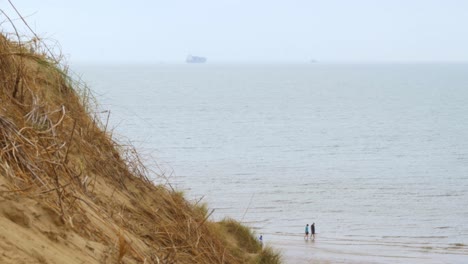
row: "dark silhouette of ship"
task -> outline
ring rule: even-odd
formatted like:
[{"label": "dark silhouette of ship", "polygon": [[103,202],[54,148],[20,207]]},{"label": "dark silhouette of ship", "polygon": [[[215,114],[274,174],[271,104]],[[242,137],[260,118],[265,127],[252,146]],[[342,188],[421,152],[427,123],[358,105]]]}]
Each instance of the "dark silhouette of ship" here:
[{"label": "dark silhouette of ship", "polygon": [[202,57],[196,56],[188,55],[186,59],[186,63],[204,63],[208,60],[204,57]]}]

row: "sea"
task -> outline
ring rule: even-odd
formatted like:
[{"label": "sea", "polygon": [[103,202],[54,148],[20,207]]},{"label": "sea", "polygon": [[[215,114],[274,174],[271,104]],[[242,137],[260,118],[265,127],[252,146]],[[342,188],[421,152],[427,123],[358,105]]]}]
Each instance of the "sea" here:
[{"label": "sea", "polygon": [[[93,91],[99,104],[98,114],[116,139],[135,146],[153,172],[154,181],[184,192],[187,198],[194,203],[207,203],[212,220],[217,221],[227,217],[234,218],[253,228],[257,236],[262,234],[265,244],[278,250],[286,263],[468,263],[468,63],[316,63],[306,64],[74,64],[72,69]],[[313,223],[317,226],[315,240],[304,240],[304,227]]]}]

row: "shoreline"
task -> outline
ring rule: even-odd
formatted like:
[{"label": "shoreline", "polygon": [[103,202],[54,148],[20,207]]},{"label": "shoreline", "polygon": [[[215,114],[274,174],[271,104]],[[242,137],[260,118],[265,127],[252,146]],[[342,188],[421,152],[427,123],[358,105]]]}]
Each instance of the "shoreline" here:
[{"label": "shoreline", "polygon": [[383,264],[408,263],[422,264],[465,263],[468,256],[468,246],[464,245],[457,248],[453,248],[441,246],[438,248],[431,247],[424,244],[412,244],[408,245],[395,242],[386,244],[378,241],[333,239],[328,237],[322,237],[317,233],[315,241],[305,241],[301,234],[295,235],[285,235],[265,234],[263,238],[267,240],[266,244],[271,246],[280,251],[284,263],[339,263],[354,264],[379,263]]}]

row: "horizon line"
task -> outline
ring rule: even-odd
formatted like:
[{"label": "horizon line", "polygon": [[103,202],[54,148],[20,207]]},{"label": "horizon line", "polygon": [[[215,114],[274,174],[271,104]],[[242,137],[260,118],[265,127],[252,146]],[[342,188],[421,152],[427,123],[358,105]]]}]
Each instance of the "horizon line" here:
[{"label": "horizon line", "polygon": [[[307,61],[287,60],[270,61],[266,60],[247,61],[227,60],[217,60],[211,61],[209,60],[205,63],[195,64],[198,65],[205,65],[228,64],[272,64],[270,65],[287,64],[312,65],[339,64],[467,64],[468,60],[322,60]],[[100,61],[94,60],[64,60],[68,64],[102,64],[106,65],[113,64],[117,65],[122,64],[133,65],[131,64],[148,65],[181,65],[179,64],[188,65],[193,65],[182,60],[104,60]]]}]

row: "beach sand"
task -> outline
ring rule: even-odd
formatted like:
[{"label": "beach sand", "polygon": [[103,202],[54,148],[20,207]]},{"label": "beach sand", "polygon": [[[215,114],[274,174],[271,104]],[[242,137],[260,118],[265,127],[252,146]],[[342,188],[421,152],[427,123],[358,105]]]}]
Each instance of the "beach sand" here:
[{"label": "beach sand", "polygon": [[[333,239],[317,234],[315,240],[305,240],[301,234],[295,235],[264,235],[266,243],[280,250],[283,257],[284,263],[330,263],[361,264],[380,263],[384,264],[407,263],[423,264],[462,263],[466,263],[468,252],[467,247],[457,249],[437,248],[426,249],[423,245],[404,245],[396,243],[389,244],[376,241],[358,240]],[[405,255],[402,255],[402,248],[405,248]]]}]

